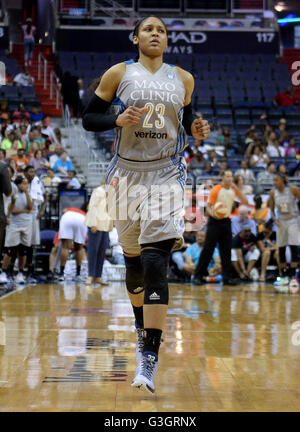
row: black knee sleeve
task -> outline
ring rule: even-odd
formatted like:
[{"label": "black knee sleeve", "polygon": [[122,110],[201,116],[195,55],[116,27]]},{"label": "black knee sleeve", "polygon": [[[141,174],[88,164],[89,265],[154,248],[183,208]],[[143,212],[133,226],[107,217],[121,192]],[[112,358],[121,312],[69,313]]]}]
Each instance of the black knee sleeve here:
[{"label": "black knee sleeve", "polygon": [[286,261],[286,248],[284,245],[283,247],[279,247],[279,253],[280,263],[285,263]]},{"label": "black knee sleeve", "polygon": [[129,293],[134,294],[138,294],[144,291],[144,280],[143,269],[140,256],[134,257],[128,257],[124,255],[125,260],[126,272],[126,286]]},{"label": "black knee sleeve", "polygon": [[167,272],[169,257],[169,253],[163,252],[162,250],[154,249],[143,249],[141,255],[141,260],[143,265],[144,273],[144,281],[145,293],[144,304],[153,305],[159,304],[168,305],[169,297],[168,285],[167,278]]},{"label": "black knee sleeve", "polygon": [[290,246],[291,254],[291,262],[297,262],[298,260],[298,246],[292,245]]},{"label": "black knee sleeve", "polygon": [[20,256],[27,256],[32,257],[32,247],[28,247],[22,244],[21,244],[16,248],[18,248],[18,252]]},{"label": "black knee sleeve", "polygon": [[16,247],[7,247],[6,254],[7,252],[7,254],[10,258],[13,263],[16,259],[18,250],[18,246],[14,246]]}]

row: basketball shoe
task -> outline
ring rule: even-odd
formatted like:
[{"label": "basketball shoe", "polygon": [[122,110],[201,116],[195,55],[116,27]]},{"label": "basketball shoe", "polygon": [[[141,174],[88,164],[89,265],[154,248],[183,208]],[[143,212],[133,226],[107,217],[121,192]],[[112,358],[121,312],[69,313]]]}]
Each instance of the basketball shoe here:
[{"label": "basketball shoe", "polygon": [[137,364],[135,376],[132,382],[132,384],[133,384],[137,376],[139,375],[141,362],[142,360],[142,355],[144,347],[144,339],[143,335],[144,329],[140,327],[138,327],[137,323],[135,323],[137,335],[136,354],[136,360]]},{"label": "basketball shoe", "polygon": [[158,357],[155,353],[147,351],[143,353],[141,361],[139,367],[139,371],[132,383],[131,386],[141,388],[146,390],[153,394],[155,391],[154,378],[158,368]]}]

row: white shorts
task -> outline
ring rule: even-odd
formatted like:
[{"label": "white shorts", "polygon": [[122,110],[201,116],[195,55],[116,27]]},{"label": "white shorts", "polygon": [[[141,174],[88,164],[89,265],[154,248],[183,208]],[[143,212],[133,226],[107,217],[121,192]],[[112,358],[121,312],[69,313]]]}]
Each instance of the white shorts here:
[{"label": "white shorts", "polygon": [[288,245],[295,246],[299,246],[300,244],[300,232],[298,223],[297,219],[292,219],[290,220],[280,221],[280,226],[277,226],[276,239],[276,245],[279,247],[283,247]]},{"label": "white shorts", "polygon": [[29,247],[31,246],[32,234],[32,225],[31,222],[28,226],[19,227],[12,225],[8,225],[7,227],[5,241],[5,247],[14,247],[19,245],[20,244]]},{"label": "white shorts", "polygon": [[59,239],[65,239],[72,240],[79,244],[84,244],[86,240],[87,233],[88,227],[84,224],[85,218],[84,214],[79,213],[71,211],[66,213],[61,217],[59,227]]},{"label": "white shorts", "polygon": [[[248,263],[249,261],[256,260],[254,261],[258,260],[259,256],[260,256],[260,252],[258,248],[256,248],[252,251],[248,251],[243,257],[245,263]],[[231,260],[232,262],[236,262],[238,261],[238,257],[235,249],[231,249]]]}]

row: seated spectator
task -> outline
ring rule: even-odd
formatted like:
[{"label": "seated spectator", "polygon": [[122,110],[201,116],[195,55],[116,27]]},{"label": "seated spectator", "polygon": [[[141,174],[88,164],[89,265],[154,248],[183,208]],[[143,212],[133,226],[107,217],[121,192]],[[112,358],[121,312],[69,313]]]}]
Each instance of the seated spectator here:
[{"label": "seated spectator", "polygon": [[55,163],[58,161],[61,155],[64,150],[63,147],[59,146],[56,146],[54,149],[54,153],[50,156],[49,161],[51,169],[52,168],[54,168]]},{"label": "seated spectator", "polygon": [[55,128],[54,131],[55,141],[56,145],[58,145],[64,148],[65,146],[66,148],[66,140],[62,138],[62,136],[60,128]]},{"label": "seated spectator", "polygon": [[251,210],[250,214],[257,224],[258,232],[262,232],[265,223],[271,219],[271,211],[269,207],[268,208],[267,203],[262,204],[262,199],[261,195],[257,194],[254,197],[255,208]]},{"label": "seated spectator", "polygon": [[217,125],[214,123],[210,123],[210,133],[209,137],[205,140],[205,144],[207,141],[207,144],[214,146],[218,146],[222,145],[220,140],[219,138],[220,134],[218,129],[218,125]]},{"label": "seated spectator", "polygon": [[[187,273],[189,276],[193,275],[198,264],[199,260],[205,241],[206,234],[204,230],[196,232],[196,242],[188,247],[185,253],[185,262],[183,266],[183,271]],[[217,248],[215,248],[212,259],[208,267],[208,276],[214,277],[221,274],[221,262],[219,252]]]},{"label": "seated spectator", "polygon": [[205,162],[205,165],[203,170],[202,173],[203,176],[212,176],[213,174],[212,166],[210,162]]},{"label": "seated spectator", "polygon": [[281,118],[279,122],[278,130],[276,130],[278,137],[279,144],[285,147],[289,140],[289,134],[287,130],[287,123],[285,118]]},{"label": "seated spectator", "polygon": [[273,221],[269,221],[264,224],[262,232],[258,234],[257,238],[258,240],[258,246],[260,250],[262,259],[261,262],[261,269],[259,281],[264,282],[266,279],[266,269],[272,259],[277,265],[281,276],[279,253],[279,249],[276,245],[276,233],[272,230],[273,225]]},{"label": "seated spectator", "polygon": [[6,151],[7,156],[8,158],[12,158],[16,157],[19,149],[21,150],[22,146],[21,148],[19,148],[19,144],[17,139],[14,139],[12,145],[12,147]]},{"label": "seated spectator", "polygon": [[247,206],[245,205],[240,205],[238,209],[238,216],[233,216],[231,222],[232,228],[232,232],[233,236],[235,236],[239,234],[245,226],[249,227],[251,231],[252,234],[256,236],[257,232],[257,229],[256,225],[255,220],[249,218],[249,211]]},{"label": "seated spectator", "polygon": [[13,141],[16,140],[18,141],[18,148],[22,148],[22,143],[18,138],[16,132],[13,130],[7,131],[6,138],[3,139],[1,143],[1,148],[7,151],[8,150],[12,148]]},{"label": "seated spectator", "polygon": [[0,149],[0,162],[6,163],[6,151],[4,149]]},{"label": "seated spectator", "polygon": [[17,171],[16,167],[16,163],[14,159],[10,158],[8,158],[7,161],[8,166],[14,171],[14,172],[16,176]]},{"label": "seated spectator", "polygon": [[33,123],[39,122],[43,120],[45,116],[45,114],[43,114],[38,106],[33,106],[30,113],[30,118]]},{"label": "seated spectator", "polygon": [[[233,238],[232,242],[231,259],[232,264],[235,270],[239,276],[241,280],[258,280],[259,276],[258,271],[252,271],[254,268],[258,260],[260,255],[260,251],[257,247],[257,237],[252,234],[250,226],[244,226],[241,232]],[[246,268],[245,264],[247,264],[247,268]]]},{"label": "seated spectator", "polygon": [[185,210],[184,218],[185,224],[185,231],[193,232],[197,231],[202,228],[206,221],[203,210],[197,207],[197,197],[194,195],[192,195],[191,206],[188,206]]},{"label": "seated spectator", "polygon": [[253,147],[252,151],[252,155],[250,161],[250,167],[254,168],[255,167],[259,167],[266,168],[269,161],[269,157],[268,156],[264,151],[261,145],[257,144]]},{"label": "seated spectator", "polygon": [[266,145],[268,144],[269,138],[271,134],[272,133],[274,132],[272,126],[269,124],[265,124],[267,125],[261,125],[261,126],[263,133],[263,144]]},{"label": "seated spectator", "polygon": [[39,150],[39,146],[37,142],[35,141],[33,141],[29,147],[27,153],[28,158],[33,159],[36,151]]},{"label": "seated spectator", "polygon": [[218,165],[219,163],[219,158],[215,150],[213,149],[207,152],[207,161],[209,161],[212,165],[213,167]]},{"label": "seated spectator", "polygon": [[77,172],[74,170],[70,170],[68,173],[68,178],[69,176],[70,180],[67,185],[67,189],[70,189],[77,190],[81,188],[81,184],[76,176]]},{"label": "seated spectator", "polygon": [[221,129],[222,133],[220,138],[219,136],[219,138],[221,142],[223,146],[224,144],[224,156],[229,155],[231,151],[231,153],[239,154],[240,153],[240,149],[239,145],[233,142],[232,143],[231,134],[229,127],[225,127]]},{"label": "seated spectator", "polygon": [[234,182],[238,188],[239,189],[241,190],[243,194],[252,194],[253,190],[252,186],[248,185],[245,184],[245,181],[243,176],[241,175],[235,175],[234,178]]},{"label": "seated spectator", "polygon": [[254,170],[249,169],[248,163],[247,159],[243,159],[240,164],[240,168],[236,171],[235,175],[239,175],[243,176],[246,185],[247,184],[254,183],[255,181],[255,177],[253,171]]},{"label": "seated spectator", "polygon": [[274,106],[276,107],[280,106],[283,107],[287,107],[296,105],[298,102],[295,97],[292,93],[292,87],[290,86],[288,86],[285,91],[285,92],[278,93],[274,98],[273,101]]},{"label": "seated spectator", "polygon": [[274,175],[276,170],[276,166],[274,162],[270,161],[267,166],[267,170],[265,171],[260,172],[257,177],[257,184],[272,183],[273,181]]},{"label": "seated spectator", "polygon": [[44,177],[43,180],[45,187],[49,186],[54,187],[58,186],[62,181],[62,180],[59,176],[55,176],[54,172],[52,168],[48,167],[47,170],[47,177]]},{"label": "seated spectator", "polygon": [[67,160],[68,156],[66,151],[63,151],[60,156],[58,160],[55,163],[54,168],[53,166],[54,173],[58,173],[63,175],[66,176],[68,175],[68,172],[74,170],[74,168],[72,162],[69,160]]},{"label": "seated spectator", "polygon": [[288,173],[286,165],[283,163],[281,164],[279,164],[277,168],[277,172],[278,172],[287,176],[288,176]]},{"label": "seated spectator", "polygon": [[38,143],[39,149],[43,150],[46,146],[46,140],[42,135],[41,130],[41,126],[35,126],[37,127],[33,127],[32,129],[34,141]]},{"label": "seated spectator", "polygon": [[38,149],[34,152],[34,156],[30,161],[30,165],[33,166],[36,172],[36,175],[39,176],[42,174],[46,174],[49,164],[48,160],[42,157],[42,151]]},{"label": "seated spectator", "polygon": [[19,148],[17,151],[17,155],[12,157],[13,161],[14,159],[16,163],[16,167],[17,171],[23,170],[28,164],[29,166],[29,161],[27,157],[25,156],[25,152],[23,148]]},{"label": "seated spectator", "polygon": [[8,110],[8,102],[6,101],[2,101],[0,104],[0,117],[2,121],[4,120],[8,122],[10,119],[10,114]]},{"label": "seated spectator", "polygon": [[18,86],[33,86],[34,82],[34,79],[30,74],[27,68],[26,67],[25,72],[18,73],[14,78],[12,82]]},{"label": "seated spectator", "polygon": [[224,172],[228,169],[228,165],[227,161],[222,161],[220,164],[219,172],[219,176],[223,176]]},{"label": "seated spectator", "polygon": [[42,126],[41,130],[42,136],[44,136],[46,138],[48,137],[52,143],[57,143],[53,128],[51,125],[51,121],[50,116],[45,116],[43,120],[42,121]]},{"label": "seated spectator", "polygon": [[23,124],[20,125],[20,135],[22,143],[26,142],[28,139],[28,134],[30,130],[30,125],[27,125],[23,123]]},{"label": "seated spectator", "polygon": [[248,155],[250,154],[249,150],[251,151],[252,148],[256,141],[259,140],[259,135],[257,131],[256,132],[256,127],[255,125],[251,125],[249,129],[245,132],[245,135],[246,155]]},{"label": "seated spectator", "polygon": [[291,137],[290,138],[288,142],[288,146],[285,149],[285,157],[290,157],[288,158],[295,157],[299,154],[299,147],[296,146],[296,142],[295,138]]},{"label": "seated spectator", "polygon": [[285,152],[283,147],[279,145],[279,141],[277,140],[276,135],[274,132],[272,132],[269,137],[268,144],[266,148],[266,151],[269,157],[284,157],[284,154]]},{"label": "seated spectator", "polygon": [[[193,171],[199,170],[199,172],[200,174],[202,170],[205,166],[205,161],[202,153],[201,152],[197,152],[188,165],[188,171],[195,172]],[[197,175],[197,173],[194,174]]]},{"label": "seated spectator", "polygon": [[23,104],[19,104],[19,109],[15,110],[12,115],[12,122],[15,124],[28,123],[30,120],[30,116],[29,112],[25,110],[25,108]]}]

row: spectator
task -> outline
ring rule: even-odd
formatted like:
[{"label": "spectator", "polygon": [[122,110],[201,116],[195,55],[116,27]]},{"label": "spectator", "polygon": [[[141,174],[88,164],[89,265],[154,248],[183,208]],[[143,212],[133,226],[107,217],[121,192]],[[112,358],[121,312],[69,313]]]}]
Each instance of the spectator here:
[{"label": "spectator", "polygon": [[50,156],[49,161],[51,169],[52,168],[54,168],[55,163],[59,160],[61,155],[64,150],[63,147],[62,147],[58,145],[54,149],[54,153]]},{"label": "spectator", "polygon": [[4,121],[8,122],[10,119],[10,114],[8,110],[8,102],[6,101],[2,101],[0,104],[0,117],[2,121]]},{"label": "spectator", "polygon": [[39,122],[43,120],[45,116],[40,110],[38,106],[32,106],[32,108],[30,114],[30,118],[33,123]]},{"label": "spectator", "polygon": [[0,149],[0,162],[6,163],[6,151],[4,149]]},{"label": "spectator", "polygon": [[17,156],[13,156],[12,158],[14,159],[16,163],[16,167],[17,171],[23,170],[25,167],[29,165],[29,161],[27,157],[25,157],[25,152],[23,148],[19,148],[17,151]]},{"label": "spectator", "polygon": [[8,150],[12,148],[13,141],[16,140],[18,141],[18,148],[23,148],[22,143],[18,138],[16,133],[14,130],[10,130],[7,134],[6,138],[3,139],[1,143],[1,149]]},{"label": "spectator", "polygon": [[63,101],[64,110],[67,104],[73,112],[73,116],[77,118],[79,113],[79,104],[80,100],[79,93],[79,81],[78,77],[73,76],[69,71],[65,71],[59,84],[59,88],[61,92]]},{"label": "spectator", "polygon": [[274,175],[276,170],[276,166],[274,162],[270,161],[267,166],[267,170],[265,171],[260,172],[257,177],[257,184],[260,185],[264,183],[272,183],[273,181]]},{"label": "spectator", "polygon": [[39,146],[37,142],[35,141],[33,141],[28,149],[27,154],[28,158],[33,159],[36,151],[39,150]]},{"label": "spectator", "polygon": [[252,149],[252,147],[259,138],[258,132],[256,131],[256,127],[255,125],[251,125],[249,129],[245,132],[245,144],[247,148],[246,151],[246,153],[248,149]]},{"label": "spectator", "polygon": [[292,93],[292,87],[290,86],[288,86],[284,92],[278,94],[274,97],[273,102],[275,107],[281,106],[282,107],[287,107],[296,105],[299,102],[297,102],[295,97]]},{"label": "spectator", "polygon": [[[198,170],[200,175],[201,173],[201,172],[205,165],[205,161],[202,153],[201,152],[197,152],[188,165],[188,171],[192,171],[195,175],[199,175],[197,174]],[[197,173],[196,171],[197,170]]]},{"label": "spectator", "polygon": [[81,185],[82,186],[77,177],[76,178],[77,172],[74,170],[72,170],[68,172],[68,176],[70,179],[70,180],[67,185],[67,189],[71,189],[76,190],[81,189]]},{"label": "spectator", "polygon": [[243,176],[241,175],[235,175],[234,179],[234,183],[235,183],[239,190],[241,190],[243,194],[247,195],[248,194],[252,194],[253,190],[252,186],[248,185],[245,184],[245,181]]},{"label": "spectator", "polygon": [[17,170],[16,169],[16,163],[14,159],[7,159],[7,163],[10,168],[14,171],[15,175],[16,175]]},{"label": "spectator", "polygon": [[220,164],[219,172],[219,176],[223,177],[223,175],[228,168],[228,164],[227,161],[222,161]]},{"label": "spectator", "polygon": [[213,149],[207,152],[207,157],[208,155],[207,161],[211,162],[211,163],[213,167],[219,164],[219,159],[217,154],[215,150]]},{"label": "spectator", "polygon": [[26,20],[26,24],[21,26],[23,31],[24,43],[24,58],[25,66],[31,66],[32,62],[32,58],[35,40],[34,37],[35,37],[36,27],[32,25],[32,19],[28,17]]},{"label": "spectator", "polygon": [[296,146],[296,141],[294,137],[290,137],[288,144],[288,145],[285,149],[285,157],[289,157],[290,158],[295,157],[298,155],[299,151],[299,147]]},{"label": "spectator", "polygon": [[255,167],[259,167],[266,168],[269,161],[269,157],[268,156],[263,150],[262,146],[258,144],[255,144],[252,150],[252,155],[250,161],[250,166],[251,168]]},{"label": "spectator", "polygon": [[280,174],[288,175],[287,168],[285,164],[284,163],[280,163],[282,164],[279,164],[277,168],[277,172],[282,173]]},{"label": "spectator", "polygon": [[18,141],[17,139],[14,139],[11,148],[7,150],[7,157],[10,158],[15,159],[13,158],[17,157],[18,150],[22,150],[22,148],[19,148]]},{"label": "spectator", "polygon": [[26,143],[26,142],[28,139],[28,134],[30,129],[30,125],[22,124],[20,126],[20,136],[22,143]]},{"label": "spectator", "polygon": [[279,249],[276,245],[276,233],[272,230],[273,221],[269,221],[263,225],[263,229],[261,233],[259,233],[257,237],[258,241],[258,246],[260,250],[261,254],[261,269],[259,281],[264,282],[266,279],[266,270],[268,265],[272,259],[275,260],[281,275],[279,256]]},{"label": "spectator", "polygon": [[58,173],[63,175],[66,176],[68,175],[68,172],[74,170],[74,169],[73,165],[71,161],[66,159],[68,156],[66,151],[63,151],[60,156],[60,157],[55,163],[54,168],[53,166],[54,173]]},{"label": "spectator", "polygon": [[205,165],[205,166],[202,173],[203,176],[212,176],[213,174],[212,166],[210,162],[206,162]]},{"label": "spectator", "polygon": [[66,144],[66,141],[62,137],[61,129],[60,128],[56,128],[54,129],[55,141],[56,145],[61,146],[59,147],[65,148]]},{"label": "spectator", "polygon": [[30,116],[29,112],[25,110],[25,108],[23,104],[19,104],[19,109],[15,110],[12,115],[12,122],[15,124],[27,123],[28,124],[30,120]]},{"label": "spectator", "polygon": [[34,170],[36,171],[36,175],[39,176],[42,174],[46,174],[47,170],[48,166],[49,168],[49,163],[46,159],[42,157],[42,151],[38,149],[34,152],[34,159],[33,157],[30,161],[30,165],[33,166]]},{"label": "spectator", "polygon": [[51,187],[51,191],[53,186],[54,187],[55,187],[59,185],[62,181],[62,180],[59,176],[55,176],[54,172],[52,168],[48,167],[47,170],[47,175],[48,177],[43,178],[43,182],[46,187],[52,186]]},{"label": "spectator", "polygon": [[277,140],[276,135],[274,132],[272,132],[269,137],[268,144],[266,148],[266,151],[269,157],[284,157],[284,154],[285,152],[283,147],[279,145],[279,141]]},{"label": "spectator", "polygon": [[210,123],[210,133],[209,138],[206,139],[205,142],[206,143],[215,147],[216,146],[220,146],[222,145],[220,140],[219,138],[220,134],[218,129],[218,125],[214,123]]},{"label": "spectator", "polygon": [[239,175],[243,176],[246,185],[250,184],[255,182],[255,177],[253,171],[254,170],[249,169],[248,163],[247,159],[243,159],[240,164],[240,168],[236,171],[235,175]]},{"label": "spectator", "polygon": [[[185,262],[183,266],[183,271],[185,271],[189,276],[193,275],[198,264],[199,260],[205,241],[206,234],[204,230],[202,230],[197,232],[196,237],[196,242],[191,245],[186,249],[185,256]],[[221,274],[222,270],[221,265],[220,255],[217,247],[216,249],[215,247],[212,258],[208,266],[207,270],[209,276],[214,277]]]},{"label": "spectator", "polygon": [[109,233],[109,241],[112,254],[112,264],[117,265],[125,265],[125,261],[122,247],[120,245],[118,237],[117,229],[114,227]]},{"label": "spectator", "polygon": [[26,67],[25,72],[21,72],[16,75],[13,80],[13,83],[17,85],[18,86],[33,86],[34,82],[34,79],[30,74],[27,68]]},{"label": "spectator", "polygon": [[43,134],[45,138],[49,138],[52,143],[56,143],[56,138],[55,136],[53,127],[51,125],[51,121],[50,116],[45,116],[43,120],[42,121],[42,126],[41,130],[42,136]]},{"label": "spectator", "polygon": [[[257,270],[253,271],[254,267],[258,260],[260,255],[259,249],[257,247],[257,238],[251,231],[250,226],[244,226],[241,232],[236,235],[232,241],[231,260],[234,268],[241,280],[259,280],[259,275]],[[245,264],[247,264],[247,270],[245,265]]]},{"label": "spectator", "polygon": [[238,211],[239,216],[234,216],[231,221],[232,227],[232,232],[233,236],[235,236],[239,234],[243,229],[246,226],[250,228],[252,234],[256,236],[257,232],[257,228],[256,225],[255,220],[249,218],[249,211],[247,206],[246,205],[243,205],[239,206]]},{"label": "spectator", "polygon": [[258,233],[262,231],[265,223],[271,219],[271,211],[269,207],[265,204],[263,206],[261,195],[257,194],[254,197],[255,208],[251,210],[251,216],[255,221],[257,225],[258,229]]},{"label": "spectator", "polygon": [[34,141],[38,143],[39,149],[44,150],[42,149],[46,148],[46,140],[42,135],[41,130],[41,126],[35,126],[37,127],[33,127],[32,129]]},{"label": "spectator", "polygon": [[285,147],[286,144],[288,144],[289,136],[289,134],[287,130],[287,125],[286,120],[285,118],[281,118],[279,122],[278,133],[279,138],[278,139],[279,143]]}]

